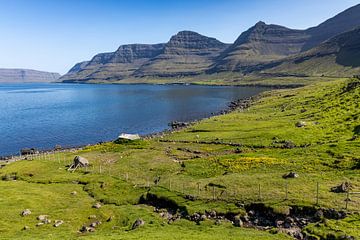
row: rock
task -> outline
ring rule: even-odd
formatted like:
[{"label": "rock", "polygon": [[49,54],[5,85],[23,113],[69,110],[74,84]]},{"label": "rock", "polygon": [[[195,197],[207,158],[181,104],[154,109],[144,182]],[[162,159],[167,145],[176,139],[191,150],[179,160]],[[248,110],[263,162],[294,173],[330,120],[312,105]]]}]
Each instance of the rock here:
[{"label": "rock", "polygon": [[114,216],[110,216],[107,220],[107,222],[111,222],[113,220]]},{"label": "rock", "polygon": [[37,220],[44,221],[48,218],[48,215],[39,215],[37,218]]},{"label": "rock", "polygon": [[237,227],[243,227],[243,223],[240,216],[239,215],[234,217],[233,225]]},{"label": "rock", "polygon": [[89,162],[86,158],[80,156],[76,156],[73,161],[73,162],[70,166],[68,170],[74,170],[80,167],[80,168],[83,167],[88,167],[90,165]]},{"label": "rock", "polygon": [[294,226],[294,219],[290,217],[286,217],[285,221],[284,222],[284,227],[286,228],[290,228]]},{"label": "rock", "polygon": [[87,218],[90,219],[96,219],[97,218],[96,215],[91,215]]},{"label": "rock", "polygon": [[352,186],[350,182],[344,182],[339,185],[331,188],[331,192],[340,193],[345,193],[351,190],[352,188]]},{"label": "rock", "polygon": [[221,221],[222,220],[219,219],[215,220],[215,225],[221,225]]},{"label": "rock", "polygon": [[207,218],[205,214],[202,214],[201,217],[201,221],[205,221]]},{"label": "rock", "polygon": [[55,222],[53,226],[56,227],[58,227],[64,223],[64,221],[62,220],[55,220]]},{"label": "rock", "polygon": [[95,230],[96,229],[92,227],[88,227],[84,225],[83,227],[82,225],[82,229],[81,227],[80,232],[84,233],[87,232],[94,232]]},{"label": "rock", "polygon": [[28,226],[24,226],[22,230],[29,230],[31,228]]},{"label": "rock", "polygon": [[324,214],[322,210],[320,208],[319,211],[318,209],[314,215],[314,218],[317,220],[321,220],[324,216]]},{"label": "rock", "polygon": [[77,195],[77,193],[78,192],[75,191],[71,192],[71,195]]},{"label": "rock", "polygon": [[133,230],[137,229],[139,227],[144,225],[146,223],[141,219],[137,219],[133,224],[131,228]]},{"label": "rock", "polygon": [[290,172],[286,174],[285,173],[282,177],[285,179],[292,178],[297,178],[300,176],[296,173],[294,172]]},{"label": "rock", "polygon": [[51,222],[51,220],[49,219],[45,219],[43,222],[46,224],[50,224]]},{"label": "rock", "polygon": [[89,225],[91,228],[94,228],[100,225],[101,225],[102,222],[101,221],[97,221],[92,223]]},{"label": "rock", "polygon": [[296,127],[301,128],[308,126],[307,125],[307,123],[303,121],[298,121],[295,125]]},{"label": "rock", "polygon": [[26,209],[22,211],[21,214],[23,216],[27,216],[31,214],[31,211],[28,209]]},{"label": "rock", "polygon": [[98,209],[102,207],[103,206],[99,203],[95,203],[93,206],[93,208],[94,208]]},{"label": "rock", "polygon": [[42,222],[40,222],[36,224],[36,228],[37,227],[44,225],[44,223]]}]

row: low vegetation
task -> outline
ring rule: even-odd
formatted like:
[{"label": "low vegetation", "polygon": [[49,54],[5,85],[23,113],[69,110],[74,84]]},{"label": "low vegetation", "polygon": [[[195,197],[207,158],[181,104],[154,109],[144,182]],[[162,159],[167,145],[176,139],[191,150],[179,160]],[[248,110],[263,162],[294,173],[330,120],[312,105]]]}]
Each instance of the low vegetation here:
[{"label": "low vegetation", "polygon": [[[297,236],[282,227],[277,228],[268,221],[270,217],[304,217],[315,211],[318,218],[311,217],[298,232],[314,239],[343,239],[360,238],[360,216],[357,212],[360,202],[360,196],[351,193],[360,191],[360,138],[359,134],[360,96],[359,79],[340,79],[288,90],[276,90],[262,94],[252,104],[250,108],[206,119],[170,134],[120,144],[108,143],[88,147],[76,152],[59,152],[9,164],[0,169],[1,182],[0,209],[0,239],[72,239],[76,238],[95,239],[277,239],[292,239]],[[77,154],[89,160],[90,166],[71,172],[66,169]],[[351,183],[350,194],[333,192],[331,188],[345,182]],[[39,222],[36,218],[42,214],[48,214],[53,223],[36,226]],[[91,231],[80,231],[83,226],[89,226],[100,221]],[[64,220],[63,224],[58,227],[53,226],[54,220]],[[297,173],[295,178],[283,178],[289,172]],[[132,226],[137,219],[144,220],[144,225]],[[20,216],[24,209],[32,210],[30,215]],[[99,202],[100,208],[92,207]]]}]

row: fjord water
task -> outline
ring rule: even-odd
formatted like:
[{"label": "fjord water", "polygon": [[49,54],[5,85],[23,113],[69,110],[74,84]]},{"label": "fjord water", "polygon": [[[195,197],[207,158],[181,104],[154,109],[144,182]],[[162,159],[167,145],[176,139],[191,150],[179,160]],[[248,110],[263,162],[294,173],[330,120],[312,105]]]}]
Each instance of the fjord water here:
[{"label": "fjord water", "polygon": [[102,141],[114,140],[121,133],[130,133],[147,134],[161,131],[168,128],[168,123],[172,121],[189,121],[206,117],[227,107],[230,101],[255,95],[265,90],[264,88],[246,87],[226,87],[172,85],[99,85],[89,84],[85,85],[79,84],[0,84],[0,156],[16,154],[23,148],[51,149],[58,144],[65,147],[93,144]]}]

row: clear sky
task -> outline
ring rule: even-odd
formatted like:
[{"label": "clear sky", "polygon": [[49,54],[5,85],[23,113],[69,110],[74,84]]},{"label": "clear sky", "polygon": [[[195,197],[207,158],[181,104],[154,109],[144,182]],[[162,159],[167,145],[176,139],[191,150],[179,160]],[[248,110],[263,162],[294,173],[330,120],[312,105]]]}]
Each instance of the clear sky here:
[{"label": "clear sky", "polygon": [[302,29],[317,25],[323,21],[352,6],[358,4],[360,0],[116,0],[0,0],[0,68],[27,68],[48,71],[53,71],[64,74],[77,62],[90,59],[95,53],[115,51],[120,44],[135,43],[154,43],[167,42],[171,36],[182,30],[192,30],[208,36],[214,37],[224,42],[231,43],[244,31],[260,20],[293,28]]}]

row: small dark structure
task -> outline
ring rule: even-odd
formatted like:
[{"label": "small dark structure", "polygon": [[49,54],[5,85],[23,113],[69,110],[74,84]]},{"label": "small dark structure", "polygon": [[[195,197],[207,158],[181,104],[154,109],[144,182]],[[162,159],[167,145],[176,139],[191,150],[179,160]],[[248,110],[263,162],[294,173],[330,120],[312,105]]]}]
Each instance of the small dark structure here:
[{"label": "small dark structure", "polygon": [[20,150],[21,155],[29,155],[36,154],[39,152],[34,148],[25,148]]},{"label": "small dark structure", "polygon": [[297,178],[300,176],[296,173],[294,172],[290,172],[288,173],[283,175],[282,178],[286,179],[293,178]]},{"label": "small dark structure", "polygon": [[351,183],[349,182],[344,182],[339,185],[331,188],[331,192],[338,193],[345,193],[350,191],[352,187]]}]

